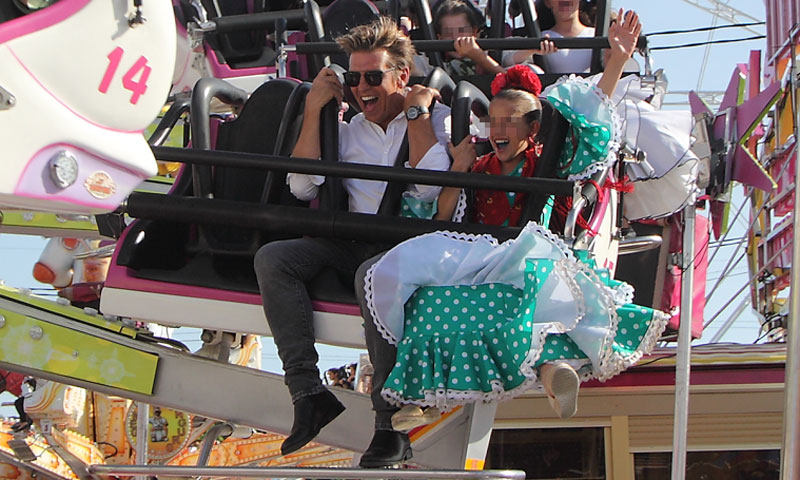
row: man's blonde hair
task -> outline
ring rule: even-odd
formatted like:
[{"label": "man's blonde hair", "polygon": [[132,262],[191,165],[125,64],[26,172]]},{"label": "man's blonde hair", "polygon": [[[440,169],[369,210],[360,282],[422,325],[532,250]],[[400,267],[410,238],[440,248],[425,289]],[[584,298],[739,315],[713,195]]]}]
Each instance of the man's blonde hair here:
[{"label": "man's blonde hair", "polygon": [[388,52],[392,66],[399,69],[410,68],[413,62],[413,56],[416,52],[408,36],[395,24],[394,20],[389,17],[382,16],[370,24],[354,27],[346,34],[336,39],[340,47],[349,55],[355,52],[360,52],[384,49]]}]

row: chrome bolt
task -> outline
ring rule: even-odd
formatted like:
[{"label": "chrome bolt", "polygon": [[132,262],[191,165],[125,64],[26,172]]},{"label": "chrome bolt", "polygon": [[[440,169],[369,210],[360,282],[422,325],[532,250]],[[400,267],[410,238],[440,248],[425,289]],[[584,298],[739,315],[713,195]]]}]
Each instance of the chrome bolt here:
[{"label": "chrome bolt", "polygon": [[79,356],[79,352],[76,350],[75,349],[72,353],[72,357],[75,358],[77,358]]},{"label": "chrome bolt", "polygon": [[30,331],[30,335],[32,339],[37,340],[41,339],[43,335],[43,330],[42,328],[38,326],[33,326]]},{"label": "chrome bolt", "polygon": [[6,321],[5,317],[1,314],[0,315],[0,328],[4,327],[6,322]]}]

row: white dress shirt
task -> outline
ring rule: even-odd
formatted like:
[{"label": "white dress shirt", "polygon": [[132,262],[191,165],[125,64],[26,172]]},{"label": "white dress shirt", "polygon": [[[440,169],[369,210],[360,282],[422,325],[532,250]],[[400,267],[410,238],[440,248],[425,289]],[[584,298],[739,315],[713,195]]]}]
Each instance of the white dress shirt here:
[{"label": "white dress shirt", "polygon": [[[389,124],[385,133],[379,125],[369,121],[360,113],[353,117],[349,123],[339,123],[339,155],[342,162],[389,166],[393,166],[405,135],[408,121],[405,117],[405,112],[401,112]],[[422,169],[446,171],[451,167],[446,147],[450,139],[450,108],[437,102],[431,113],[431,120],[438,143],[433,145],[417,164],[416,168]],[[346,178],[342,182],[349,197],[349,212],[377,213],[386,185],[386,181],[380,181]],[[288,173],[287,180],[291,191],[298,199],[306,201],[316,197],[320,186],[325,182],[325,176]],[[426,202],[434,202],[442,187],[425,185],[411,185],[408,192],[412,195]],[[410,166],[406,161],[406,168]]]}]

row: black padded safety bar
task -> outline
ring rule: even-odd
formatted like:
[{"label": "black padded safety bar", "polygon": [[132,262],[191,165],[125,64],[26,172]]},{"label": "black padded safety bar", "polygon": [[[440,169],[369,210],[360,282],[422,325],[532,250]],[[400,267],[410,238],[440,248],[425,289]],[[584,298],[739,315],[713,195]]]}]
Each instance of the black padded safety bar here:
[{"label": "black padded safety bar", "polygon": [[271,169],[288,172],[383,181],[393,181],[417,184],[475,188],[489,190],[544,193],[559,195],[571,195],[573,190],[573,182],[565,180],[548,178],[530,178],[480,175],[469,173],[439,171],[419,169],[398,169],[394,167],[340,162],[324,162],[316,159],[312,159],[220,151],[205,151],[168,147],[152,147],[155,157],[160,160],[202,165],[222,166],[260,170]]},{"label": "black padded safety bar", "polygon": [[505,37],[505,24],[506,0],[493,0],[491,7],[491,19],[492,19],[489,32],[489,36],[494,39],[499,39]]},{"label": "black padded safety bar", "polygon": [[528,38],[537,38],[541,37],[541,31],[536,20],[537,16],[533,0],[517,0],[519,5],[520,10],[523,17],[525,33]]},{"label": "black padded safety bar", "polygon": [[[597,14],[597,17],[595,21],[595,33],[596,37],[602,37],[607,35],[610,19],[609,8],[609,4],[608,0],[597,0],[596,10]],[[603,54],[602,49],[597,47],[593,49],[591,60],[591,67],[590,72],[593,74],[603,71],[602,60]],[[638,48],[644,48],[640,43]]]},{"label": "black padded safety bar", "polygon": [[[320,121],[320,144],[321,158],[324,163],[339,165],[339,117],[339,106],[334,98],[322,109]],[[320,201],[319,208],[325,210],[342,211],[347,209],[347,197],[341,179],[337,178],[331,181],[326,181],[322,186],[319,197]],[[344,85],[344,68],[336,64],[328,66],[335,72],[340,83]]]},{"label": "black padded safety bar", "polygon": [[290,10],[276,11],[237,15],[231,15],[218,17],[212,21],[214,25],[213,30],[217,33],[227,33],[254,30],[266,30],[271,32],[275,24],[275,21],[279,19],[286,19],[288,30],[305,30],[306,26],[306,18],[303,10],[298,9],[296,10]]},{"label": "black padded safety bar", "polygon": [[[237,15],[220,16],[210,21],[210,25],[211,31],[218,33],[226,33],[253,30],[266,30],[271,32],[275,24],[275,20],[281,18],[287,20],[287,30],[305,30],[307,26],[306,14],[303,9],[296,9],[294,10],[284,10]],[[380,10],[385,10],[387,2],[379,1],[377,2],[371,2]],[[321,7],[319,11],[324,12],[328,7]]]},{"label": "black padded safety bar", "polygon": [[470,116],[470,112],[477,110],[477,114],[480,116],[488,115],[489,105],[489,100],[482,91],[472,84],[466,81],[461,81],[457,86],[453,95],[451,110],[451,136],[453,145],[458,145],[469,134]]},{"label": "black padded safety bar", "polygon": [[148,139],[149,145],[162,145],[166,140],[178,121],[185,112],[189,111],[191,103],[191,97],[187,95],[177,96],[166,112],[153,132]]},{"label": "black padded safety bar", "polygon": [[[210,150],[211,146],[210,123],[210,104],[212,99],[216,98],[227,104],[240,106],[244,104],[248,97],[247,92],[232,85],[224,80],[213,78],[202,78],[196,84],[192,93],[190,117],[191,139],[193,149]],[[192,172],[194,195],[201,196],[211,192],[211,176],[209,171],[205,171],[200,168],[194,167]]]},{"label": "black padded safety bar", "polygon": [[[325,31],[321,12],[317,3],[313,0],[307,0],[304,5],[304,9],[307,26],[307,42],[322,42],[325,37]],[[308,57],[308,62],[309,74],[312,78],[316,76],[322,68],[330,64],[330,57],[325,53],[318,53]]]},{"label": "black padded safety bar", "polygon": [[455,224],[444,221],[418,219],[395,216],[384,216],[362,213],[325,211],[317,209],[279,205],[267,205],[256,203],[135,192],[129,196],[126,206],[126,212],[130,217],[170,222],[250,228],[282,234],[321,236],[377,242],[398,242],[422,234],[439,230],[452,230],[457,228],[459,232],[479,234],[488,233],[501,240],[516,237],[520,231],[520,227],[500,227],[477,224]]},{"label": "black padded safety bar", "polygon": [[453,95],[456,85],[452,78],[440,67],[434,67],[431,71],[425,78],[422,83],[424,85],[438,90],[442,98],[442,102],[446,105],[451,105]]},{"label": "black padded safety bar", "polygon": [[[387,182],[382,199],[377,212],[380,215],[395,215],[399,214],[400,206],[403,192],[407,191],[407,184],[396,182]],[[395,160],[394,168],[405,168],[405,163],[409,157],[409,149],[408,132],[406,131],[399,150]]]},{"label": "black padded safety bar", "polygon": [[[283,114],[283,118],[290,118],[301,114],[305,102],[305,98],[310,90],[311,85],[308,81],[301,84],[293,90],[288,99]],[[279,155],[290,154],[289,147],[294,145],[289,145],[288,136],[288,130],[291,122],[285,121],[281,121],[276,138],[274,154]],[[264,203],[277,201],[279,194],[275,181],[276,171],[270,170],[267,174],[261,200]]]},{"label": "black padded safety bar", "polygon": [[210,103],[212,99],[216,98],[229,105],[242,106],[248,97],[248,93],[221,79],[207,77],[199,80],[193,90],[191,102],[191,126],[193,147],[197,149],[209,150],[211,146],[210,126],[209,122],[210,112]]},{"label": "black padded safety bar", "polygon": [[[510,37],[508,38],[499,38],[478,39],[479,46],[485,50],[522,50],[538,48],[543,38],[532,38]],[[608,37],[577,37],[575,38],[554,38],[550,39],[558,48],[567,49],[609,48]],[[316,43],[303,43],[295,45],[297,54],[308,54],[337,53],[342,51],[335,42],[320,42]],[[414,40],[413,44],[418,52],[441,52],[454,51],[454,40]],[[647,37],[640,36],[636,48],[647,48]]]},{"label": "black padded safety bar", "polygon": [[[429,4],[427,0],[413,0],[419,26],[425,40],[434,40],[436,36],[434,28],[433,20]],[[435,67],[441,67],[443,64],[443,60],[440,54],[438,52],[428,56],[431,63]]]}]

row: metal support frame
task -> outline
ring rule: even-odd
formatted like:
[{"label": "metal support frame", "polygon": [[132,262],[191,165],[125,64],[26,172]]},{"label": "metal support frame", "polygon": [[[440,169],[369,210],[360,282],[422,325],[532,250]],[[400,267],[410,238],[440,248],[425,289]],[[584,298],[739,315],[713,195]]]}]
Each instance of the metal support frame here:
[{"label": "metal support frame", "polygon": [[218,423],[211,427],[206,434],[201,445],[196,464],[198,467],[207,465],[212,450],[217,438],[222,435],[230,436],[233,432],[233,426],[226,422],[222,423]]},{"label": "metal support frame", "polygon": [[693,304],[693,285],[695,246],[695,224],[696,206],[692,204],[684,209],[683,254],[682,267],[680,321],[677,352],[672,457],[672,480],[684,480],[686,472],[686,455],[688,424],[691,357],[691,335]]},{"label": "metal support frame", "polygon": [[[800,478],[800,460],[797,454],[800,447],[800,331],[798,327],[798,309],[800,307],[800,244],[796,237],[800,223],[800,211],[797,206],[800,201],[800,188],[795,188],[794,193],[793,230],[795,234],[792,249],[791,289],[790,298],[790,314],[787,326],[787,347],[785,371],[784,419],[781,461],[781,480],[792,480]],[[797,52],[791,51],[791,74],[789,85],[794,115],[794,131],[795,139],[800,138],[800,113],[798,109],[800,102],[796,91],[799,86],[798,75]],[[790,42],[794,43],[798,31],[797,26],[790,36]],[[800,185],[800,169],[796,169],[795,185]]]},{"label": "metal support frame", "polygon": [[465,468],[472,470],[475,469],[481,470],[484,466],[486,454],[487,453],[497,408],[497,401],[488,403],[475,403],[472,407],[471,417],[468,426],[468,438],[464,456],[465,460]]},{"label": "metal support frame", "polygon": [[142,465],[93,465],[89,467],[90,473],[103,476],[117,476],[128,477],[136,475],[188,477],[247,478],[296,478],[319,479],[342,478],[377,479],[440,479],[477,480],[500,479],[525,480],[525,472],[520,470],[491,470],[475,471],[453,470],[373,469],[316,468],[254,467],[197,467]]},{"label": "metal support frame", "polygon": [[[136,402],[137,414],[137,424],[136,429],[137,435],[136,450],[136,459],[138,463],[146,465],[149,461],[148,454],[148,443],[149,438],[148,434],[149,412],[149,404],[142,402]],[[139,476],[136,480],[147,480],[147,476]]]}]

